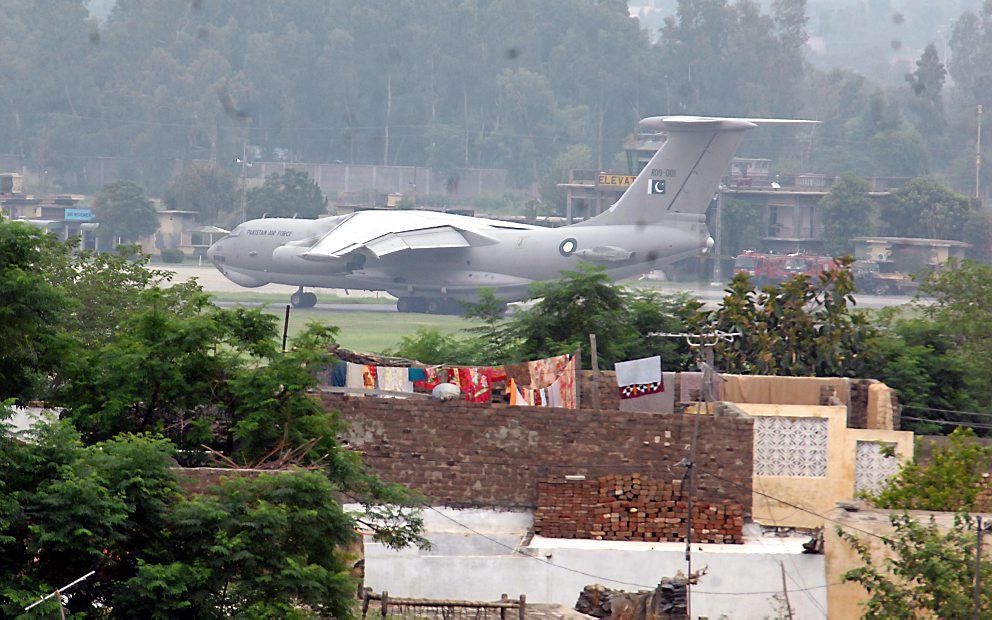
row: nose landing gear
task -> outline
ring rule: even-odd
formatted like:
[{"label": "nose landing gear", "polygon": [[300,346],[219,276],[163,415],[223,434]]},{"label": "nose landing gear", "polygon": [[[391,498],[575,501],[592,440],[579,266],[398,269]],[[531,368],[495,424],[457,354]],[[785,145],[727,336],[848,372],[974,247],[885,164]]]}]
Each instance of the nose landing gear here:
[{"label": "nose landing gear", "polygon": [[311,308],[315,306],[317,302],[317,297],[315,293],[311,292],[304,292],[301,286],[297,291],[292,294],[290,298],[290,302],[293,307],[300,308]]}]

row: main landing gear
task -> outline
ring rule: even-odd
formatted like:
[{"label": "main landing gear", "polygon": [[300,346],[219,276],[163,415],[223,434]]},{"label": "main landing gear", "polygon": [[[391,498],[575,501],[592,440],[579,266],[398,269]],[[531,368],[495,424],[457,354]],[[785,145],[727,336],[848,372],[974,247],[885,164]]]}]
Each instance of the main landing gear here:
[{"label": "main landing gear", "polygon": [[311,308],[315,306],[317,302],[317,297],[315,293],[311,292],[304,292],[302,286],[290,296],[290,302],[294,308]]},{"label": "main landing gear", "polygon": [[465,307],[461,301],[453,299],[445,298],[404,297],[397,300],[397,311],[407,313],[419,313],[453,315],[462,315],[465,311]]}]

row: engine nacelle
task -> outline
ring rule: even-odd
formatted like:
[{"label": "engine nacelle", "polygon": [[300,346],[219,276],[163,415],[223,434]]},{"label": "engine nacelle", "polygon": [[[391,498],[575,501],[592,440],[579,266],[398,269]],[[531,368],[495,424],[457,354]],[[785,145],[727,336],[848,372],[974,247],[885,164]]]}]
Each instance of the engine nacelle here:
[{"label": "engine nacelle", "polygon": [[310,248],[288,245],[284,245],[274,249],[272,255],[272,264],[278,270],[290,273],[310,273],[315,274],[338,273],[346,273],[353,269],[348,258],[332,258],[316,260],[302,257]]}]

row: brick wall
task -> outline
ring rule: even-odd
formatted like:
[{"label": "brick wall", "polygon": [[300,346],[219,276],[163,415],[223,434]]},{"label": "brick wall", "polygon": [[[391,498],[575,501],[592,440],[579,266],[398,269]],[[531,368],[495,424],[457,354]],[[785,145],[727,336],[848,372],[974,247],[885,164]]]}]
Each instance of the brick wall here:
[{"label": "brick wall", "polygon": [[[635,474],[607,476],[592,480],[568,480],[556,479],[539,483],[538,507],[534,515],[534,533],[553,538],[576,538],[602,540],[684,541],[689,507],[681,480],[656,480]],[[696,542],[717,543],[743,543],[743,505],[726,499],[721,502],[698,501],[694,499],[692,509],[692,540]]]},{"label": "brick wall", "polygon": [[[380,399],[323,394],[326,409],[339,411],[350,426],[346,439],[364,454],[364,461],[384,478],[421,490],[433,502],[456,506],[536,507],[539,481],[569,474],[593,476],[639,473],[649,478],[670,479],[676,463],[688,455],[695,416],[626,412],[605,409],[600,412],[450,402]],[[701,475],[697,477],[698,498],[717,502],[726,499],[739,502],[750,515],[753,456],[753,420],[727,407],[714,416],[699,416],[697,463],[700,471],[709,471],[736,484]]]}]

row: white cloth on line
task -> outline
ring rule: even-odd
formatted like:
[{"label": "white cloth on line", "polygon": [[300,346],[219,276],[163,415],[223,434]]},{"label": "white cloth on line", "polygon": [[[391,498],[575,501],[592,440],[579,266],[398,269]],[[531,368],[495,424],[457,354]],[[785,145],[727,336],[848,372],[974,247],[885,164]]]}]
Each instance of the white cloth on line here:
[{"label": "white cloth on line", "polygon": [[409,380],[409,371],[408,367],[377,366],[376,370],[379,390],[401,392],[413,392],[413,384]]},{"label": "white cloth on line", "polygon": [[346,387],[351,388],[357,388],[364,389],[365,385],[363,376],[364,366],[350,362],[346,362],[347,366],[346,375]]},{"label": "white cloth on line", "polygon": [[661,360],[660,356],[654,356],[652,357],[616,363],[615,368],[617,383],[619,387],[634,385],[640,385],[660,382],[662,379]]}]

